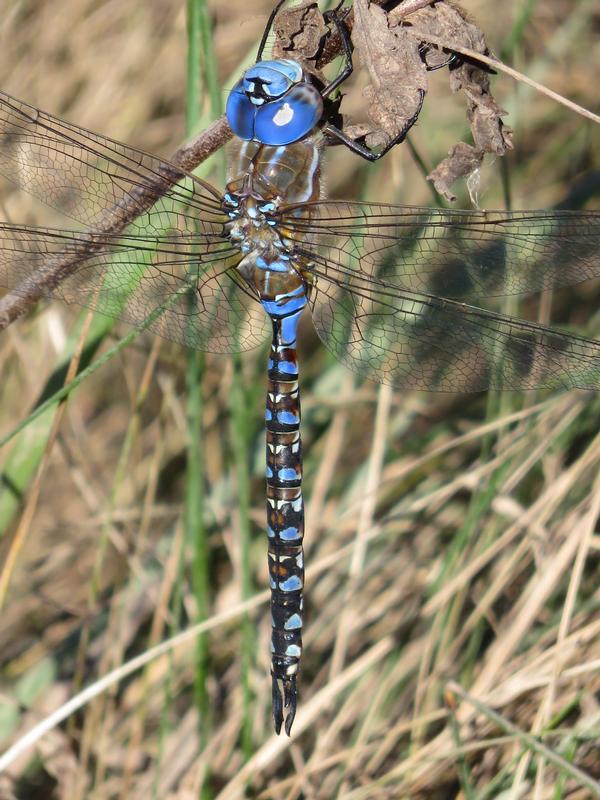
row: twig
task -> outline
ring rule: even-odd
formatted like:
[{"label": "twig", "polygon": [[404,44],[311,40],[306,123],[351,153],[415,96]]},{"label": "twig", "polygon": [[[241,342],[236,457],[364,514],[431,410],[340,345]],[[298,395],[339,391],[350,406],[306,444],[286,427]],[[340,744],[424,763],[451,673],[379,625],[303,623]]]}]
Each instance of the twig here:
[{"label": "twig", "polygon": [[577,104],[560,94],[539,83],[493,57],[482,54],[469,48],[446,41],[425,31],[421,31],[414,27],[407,27],[407,32],[412,36],[417,39],[465,56],[472,60],[485,64],[495,70],[501,71],[517,80],[530,86],[539,92],[596,123],[600,125],[600,117],[589,110]]},{"label": "twig", "polygon": [[393,13],[395,19],[403,19],[416,11],[427,6],[431,6],[435,4],[435,0],[404,0],[401,5],[396,8]]}]

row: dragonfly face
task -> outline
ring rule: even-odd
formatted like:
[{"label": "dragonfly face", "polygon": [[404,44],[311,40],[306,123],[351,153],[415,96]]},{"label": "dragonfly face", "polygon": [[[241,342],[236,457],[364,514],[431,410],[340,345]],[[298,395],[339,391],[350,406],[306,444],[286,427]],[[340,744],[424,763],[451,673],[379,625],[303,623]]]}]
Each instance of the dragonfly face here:
[{"label": "dragonfly face", "polygon": [[256,140],[268,145],[288,145],[301,139],[311,132],[321,118],[323,111],[323,102],[320,93],[306,78],[300,65],[292,60],[283,59],[274,61],[260,61],[246,71],[240,81],[235,85],[228,98],[226,112],[229,123],[235,135],[244,140]]}]

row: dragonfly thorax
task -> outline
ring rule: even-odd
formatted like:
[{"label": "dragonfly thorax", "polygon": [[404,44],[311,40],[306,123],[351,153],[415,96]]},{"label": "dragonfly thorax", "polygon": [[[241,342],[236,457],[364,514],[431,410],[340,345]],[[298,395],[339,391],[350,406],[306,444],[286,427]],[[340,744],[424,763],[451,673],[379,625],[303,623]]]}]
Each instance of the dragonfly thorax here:
[{"label": "dragonfly thorax", "polygon": [[223,207],[231,220],[225,226],[227,234],[230,239],[241,252],[246,253],[253,251],[263,252],[274,249],[286,249],[283,241],[275,226],[271,213],[277,209],[277,203],[265,200],[252,194],[237,194],[229,192],[224,195]]},{"label": "dragonfly thorax", "polygon": [[251,195],[244,196],[227,193],[224,198],[224,207],[227,211],[231,221],[226,224],[229,238],[244,255],[237,268],[239,272],[257,294],[261,301],[273,301],[299,289],[305,282],[295,264],[293,249],[290,242],[284,238],[276,228],[272,214],[277,209],[277,204]]},{"label": "dragonfly thorax", "polygon": [[[268,146],[255,141],[239,141],[232,143],[229,178],[222,202],[222,209],[230,219],[225,225],[226,233],[232,243],[244,256],[236,268],[258,297],[269,315],[283,317],[294,309],[299,310],[305,303],[310,292],[311,280],[305,257],[301,256],[298,246],[305,238],[302,230],[294,230],[294,226],[287,224],[286,210],[299,204],[319,199],[319,147],[312,137],[306,137],[301,141],[285,146]],[[297,219],[292,209],[290,220]]]}]

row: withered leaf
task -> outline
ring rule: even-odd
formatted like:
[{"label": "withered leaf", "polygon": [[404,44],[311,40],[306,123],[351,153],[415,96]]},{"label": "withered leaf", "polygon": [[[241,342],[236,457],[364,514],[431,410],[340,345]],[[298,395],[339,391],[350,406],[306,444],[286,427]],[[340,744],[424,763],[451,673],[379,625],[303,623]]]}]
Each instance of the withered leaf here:
[{"label": "withered leaf", "polygon": [[[451,149],[448,156],[429,174],[428,179],[433,181],[437,191],[450,200],[456,199],[449,187],[452,183],[480,166],[486,152],[501,156],[512,147],[512,131],[502,122],[502,116],[506,113],[496,102],[491,93],[488,72],[475,64],[463,60],[458,66],[449,70],[450,84],[452,92],[462,92],[466,99],[467,107],[466,112],[473,136],[474,146],[461,143]],[[446,43],[450,51],[453,46],[465,47],[488,56],[489,51],[482,31],[472,22],[458,4],[445,1],[415,11],[409,18],[409,30],[416,41],[427,42],[427,34]]]},{"label": "withered leaf", "polygon": [[460,178],[470,175],[481,166],[484,154],[481,150],[464,142],[460,142],[451,148],[447,157],[427,176],[428,180],[432,181],[437,191],[449,201],[453,201],[457,198],[452,192],[450,188],[454,182]]},{"label": "withered leaf", "polygon": [[352,39],[356,52],[369,73],[372,83],[363,91],[368,103],[368,115],[375,128],[365,141],[370,148],[384,144],[399,133],[405,123],[416,111],[419,101],[419,90],[427,91],[427,74],[418,49],[418,42],[408,35],[402,23],[390,25],[388,16],[384,10],[363,0],[356,0],[354,7],[354,23]]},{"label": "withered leaf", "polygon": [[276,39],[273,48],[273,58],[293,58],[301,63],[312,72],[316,74],[315,65],[324,38],[329,30],[315,0],[307,0],[302,4],[280,12],[275,19],[274,28]]},{"label": "withered leaf", "polygon": [[[449,53],[440,50],[438,42],[443,42],[451,53],[453,47],[465,47],[488,56],[489,50],[482,33],[454,0],[432,0],[429,6],[417,1],[402,3],[389,12],[366,0],[355,0],[353,14],[348,20],[356,53],[370,75],[370,83],[364,91],[368,105],[367,114],[371,124],[344,125],[344,131],[352,138],[364,138],[368,147],[375,148],[384,145],[400,131],[417,109],[421,91],[427,91],[427,66],[434,67],[445,63]],[[451,185],[479,168],[485,154],[504,155],[512,146],[512,132],[502,121],[503,111],[491,94],[487,69],[460,58],[448,70],[451,91],[462,93],[466,101],[466,114],[473,136],[473,144],[459,143],[451,148],[448,155],[428,176],[440,194],[450,200],[455,200]],[[308,70],[323,80],[316,68],[331,26],[327,25],[314,0],[307,0],[300,5],[281,12],[275,20],[276,42],[273,53],[275,57],[291,57],[301,61]],[[424,57],[423,46],[430,48]],[[437,41],[428,45],[428,37]]]}]

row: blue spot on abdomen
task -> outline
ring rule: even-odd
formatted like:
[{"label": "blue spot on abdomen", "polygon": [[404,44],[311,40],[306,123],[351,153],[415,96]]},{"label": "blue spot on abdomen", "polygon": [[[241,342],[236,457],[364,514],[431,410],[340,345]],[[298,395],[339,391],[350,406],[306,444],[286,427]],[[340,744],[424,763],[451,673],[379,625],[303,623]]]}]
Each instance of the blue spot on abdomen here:
[{"label": "blue spot on abdomen", "polygon": [[299,422],[299,418],[298,414],[288,411],[278,411],[277,414],[277,419],[281,424],[290,425],[297,425]]},{"label": "blue spot on abdomen", "polygon": [[279,584],[280,589],[285,592],[289,592],[296,591],[302,589],[303,584],[299,576],[294,575]]},{"label": "blue spot on abdomen", "polygon": [[290,526],[282,530],[279,534],[279,539],[286,541],[292,541],[296,540],[300,538],[300,533],[298,528]]}]

